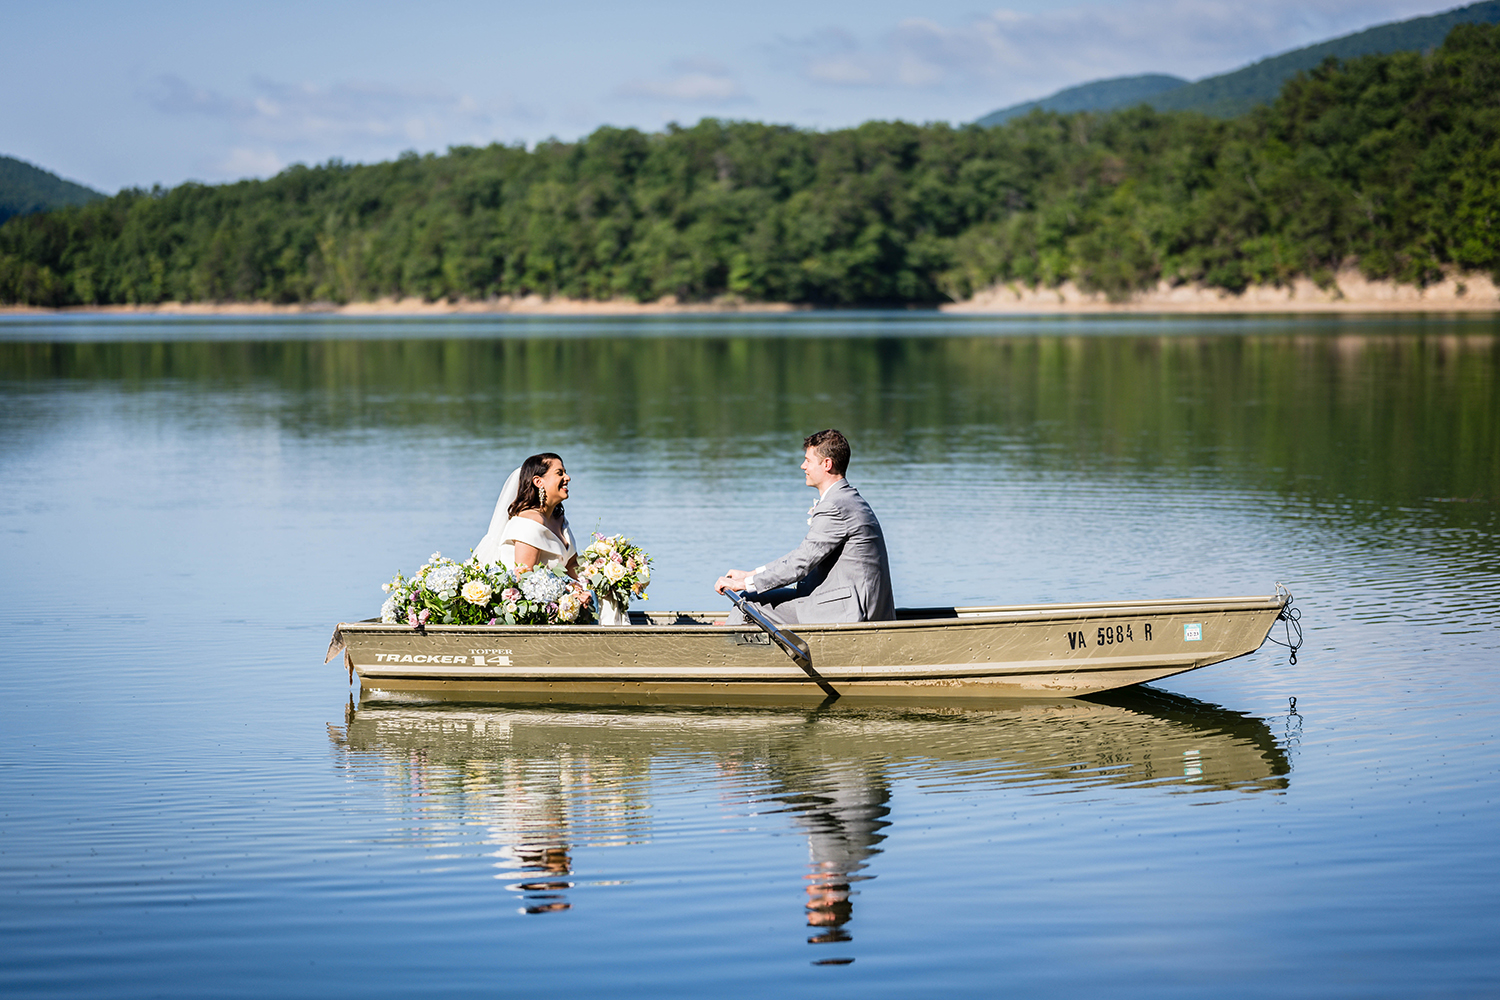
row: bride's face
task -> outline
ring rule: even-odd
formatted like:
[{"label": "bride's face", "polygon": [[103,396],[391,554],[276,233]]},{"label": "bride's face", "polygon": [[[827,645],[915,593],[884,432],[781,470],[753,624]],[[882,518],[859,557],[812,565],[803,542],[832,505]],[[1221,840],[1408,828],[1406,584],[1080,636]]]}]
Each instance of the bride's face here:
[{"label": "bride's face", "polygon": [[569,496],[568,487],[570,480],[562,463],[556,460],[548,460],[548,472],[542,476],[534,477],[534,482],[545,489],[548,499],[556,498],[558,502],[565,501]]}]

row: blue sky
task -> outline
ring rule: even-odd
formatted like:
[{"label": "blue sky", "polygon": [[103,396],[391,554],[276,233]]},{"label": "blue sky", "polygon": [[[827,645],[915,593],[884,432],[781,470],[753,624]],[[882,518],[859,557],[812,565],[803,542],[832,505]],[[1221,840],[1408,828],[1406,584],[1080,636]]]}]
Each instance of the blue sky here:
[{"label": "blue sky", "polygon": [[963,123],[999,107],[1098,78],[1148,72],[1172,73],[1191,79],[1234,69],[1258,58],[1384,22],[1455,7],[1412,0],[1123,0],[1054,4],[1017,0],[996,8],[949,0],[845,0],[724,5],[651,1],[634,3],[386,2],[114,2],[5,0],[6,53],[0,65],[0,150],[109,193],[123,187],[270,176],[292,162],[379,161],[409,149],[440,152],[451,145],[577,138],[604,124],[654,129],[711,116],[831,128],[879,118]]}]

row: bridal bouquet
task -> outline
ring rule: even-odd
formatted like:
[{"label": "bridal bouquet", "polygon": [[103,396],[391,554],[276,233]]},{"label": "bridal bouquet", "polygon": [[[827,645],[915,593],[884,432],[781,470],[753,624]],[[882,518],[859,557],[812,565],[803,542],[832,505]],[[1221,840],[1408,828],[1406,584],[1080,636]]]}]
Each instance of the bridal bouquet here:
[{"label": "bridal bouquet", "polygon": [[634,595],[647,600],[645,591],[650,579],[651,556],[622,535],[605,536],[596,532],[592,543],[579,554],[578,570],[580,579],[590,586],[599,597],[610,601],[623,610],[628,607]]},{"label": "bridal bouquet", "polygon": [[580,623],[588,618],[589,595],[567,578],[542,567],[516,575],[498,564],[480,566],[471,559],[462,564],[435,554],[408,579],[399,573],[381,588],[389,595],[381,608],[381,622],[387,624],[405,623],[415,628],[429,623],[471,625]]}]

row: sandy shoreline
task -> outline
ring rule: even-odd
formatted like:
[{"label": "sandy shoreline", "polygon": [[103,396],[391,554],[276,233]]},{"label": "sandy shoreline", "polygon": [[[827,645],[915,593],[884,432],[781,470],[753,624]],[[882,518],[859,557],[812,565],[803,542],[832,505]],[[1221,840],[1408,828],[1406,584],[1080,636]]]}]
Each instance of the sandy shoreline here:
[{"label": "sandy shoreline", "polygon": [[1487,313],[1500,311],[1500,291],[1488,274],[1451,276],[1424,289],[1388,281],[1369,281],[1353,268],[1338,273],[1334,286],[1324,290],[1304,277],[1283,288],[1269,285],[1250,286],[1239,296],[1221,289],[1192,285],[1171,286],[1163,282],[1156,289],[1136,295],[1124,303],[1111,303],[1101,294],[1083,292],[1069,281],[1054,289],[1029,289],[1024,286],[1000,285],[983,291],[967,301],[942,307],[945,312],[976,314],[1120,314],[1155,313],[1208,314],[1281,313],[1419,313],[1432,312]]},{"label": "sandy shoreline", "polygon": [[742,313],[749,314],[780,314],[812,310],[810,306],[785,303],[740,302],[728,299],[702,303],[680,303],[670,296],[654,302],[643,303],[628,299],[588,300],[528,296],[523,298],[502,297],[488,300],[427,301],[414,297],[399,299],[390,297],[341,305],[329,302],[280,305],[261,302],[167,302],[151,305],[80,306],[53,308],[0,306],[0,314],[84,314],[190,316],[366,316],[377,317],[473,315],[608,316]]},{"label": "sandy shoreline", "polygon": [[[1387,281],[1369,281],[1352,269],[1338,273],[1335,285],[1326,290],[1303,278],[1286,287],[1252,286],[1240,295],[1201,286],[1163,284],[1123,302],[1111,302],[1101,294],[1084,292],[1070,281],[1056,288],[1031,289],[1021,285],[996,285],[965,301],[938,306],[938,312],[972,315],[1169,314],[1283,314],[1500,313],[1500,290],[1488,275],[1453,276],[1424,289]],[[281,316],[314,315],[372,317],[479,315],[593,316],[602,317],[696,314],[781,314],[813,310],[811,306],[721,299],[703,303],[680,303],[670,296],[648,304],[626,299],[601,301],[532,297],[428,302],[417,298],[388,298],[342,305],[331,303],[302,304],[171,302],[145,306],[104,306],[48,308],[0,306],[0,315],[45,315],[79,313],[118,315],[203,316]]]}]

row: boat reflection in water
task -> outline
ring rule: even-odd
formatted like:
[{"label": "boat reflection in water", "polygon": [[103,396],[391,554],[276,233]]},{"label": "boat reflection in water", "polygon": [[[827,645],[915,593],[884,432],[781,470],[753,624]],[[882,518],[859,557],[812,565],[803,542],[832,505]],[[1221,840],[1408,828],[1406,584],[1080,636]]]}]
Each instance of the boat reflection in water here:
[{"label": "boat reflection in water", "polygon": [[345,725],[329,731],[352,773],[377,778],[408,800],[403,826],[451,849],[456,831],[482,829],[482,843],[527,914],[569,909],[569,889],[613,883],[577,880],[575,850],[650,843],[663,798],[703,786],[707,770],[723,804],[745,817],[781,814],[808,839],[809,863],[802,876],[810,944],[848,941],[854,894],[889,835],[892,790],[1018,786],[1041,795],[1110,785],[1188,793],[1276,792],[1286,788],[1291,765],[1265,721],[1187,698],[1139,687],[1083,700],[930,707],[920,705],[704,708],[639,703],[487,704],[366,702],[349,708]]}]

